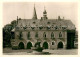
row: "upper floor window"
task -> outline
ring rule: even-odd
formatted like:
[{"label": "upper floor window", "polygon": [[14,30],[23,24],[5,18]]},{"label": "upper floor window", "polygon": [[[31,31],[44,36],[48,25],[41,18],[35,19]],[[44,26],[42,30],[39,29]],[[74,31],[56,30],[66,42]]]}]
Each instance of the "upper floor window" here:
[{"label": "upper floor window", "polygon": [[38,38],[38,32],[36,32],[35,37]]},{"label": "upper floor window", "polygon": [[60,37],[62,37],[62,33],[60,31],[59,36]]},{"label": "upper floor window", "polygon": [[46,37],[46,33],[44,31],[43,36],[45,39]]},{"label": "upper floor window", "polygon": [[21,31],[19,34],[19,38],[20,40],[23,39],[23,35]]},{"label": "upper floor window", "polygon": [[29,40],[30,38],[30,32],[28,32],[27,37]]},{"label": "upper floor window", "polygon": [[51,36],[51,38],[54,38],[54,33],[52,31]]}]

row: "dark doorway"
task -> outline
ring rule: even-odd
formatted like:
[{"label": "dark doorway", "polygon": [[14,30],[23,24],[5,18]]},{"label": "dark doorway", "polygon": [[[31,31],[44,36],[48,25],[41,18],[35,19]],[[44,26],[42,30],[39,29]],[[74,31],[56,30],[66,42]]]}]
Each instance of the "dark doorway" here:
[{"label": "dark doorway", "polygon": [[20,42],[18,47],[20,48],[18,49],[24,49],[24,43],[22,42]]},{"label": "dark doorway", "polygon": [[67,49],[71,49],[74,48],[74,44],[75,36],[75,30],[70,31],[69,29],[67,32]]},{"label": "dark doorway", "polygon": [[30,43],[29,41],[27,44],[27,49],[31,49],[32,45],[31,41]]},{"label": "dark doorway", "polygon": [[46,42],[43,43],[43,48],[46,49],[48,49],[48,43]]},{"label": "dark doorway", "polygon": [[58,43],[58,48],[63,48],[63,43],[61,42]]}]

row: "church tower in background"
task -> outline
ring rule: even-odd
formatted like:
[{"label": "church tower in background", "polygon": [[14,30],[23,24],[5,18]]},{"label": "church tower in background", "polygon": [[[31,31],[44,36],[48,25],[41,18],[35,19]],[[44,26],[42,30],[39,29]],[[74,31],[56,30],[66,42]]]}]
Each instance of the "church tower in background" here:
[{"label": "church tower in background", "polygon": [[35,7],[35,3],[34,6],[33,17],[32,19],[36,20],[37,18],[36,10]]}]

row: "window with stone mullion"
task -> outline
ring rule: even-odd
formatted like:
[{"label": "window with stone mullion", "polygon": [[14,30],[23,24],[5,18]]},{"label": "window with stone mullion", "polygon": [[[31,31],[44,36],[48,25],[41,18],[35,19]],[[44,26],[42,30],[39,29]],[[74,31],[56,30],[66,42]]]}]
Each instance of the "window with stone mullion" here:
[{"label": "window with stone mullion", "polygon": [[52,40],[54,37],[54,33],[52,31],[51,36]]},{"label": "window with stone mullion", "polygon": [[35,37],[38,38],[38,32],[36,32]]},{"label": "window with stone mullion", "polygon": [[62,37],[62,33],[60,31],[59,35],[60,39]]},{"label": "window with stone mullion", "polygon": [[43,37],[46,38],[46,33],[44,31]]},{"label": "window with stone mullion", "polygon": [[22,32],[20,32],[19,37],[20,41],[21,40],[23,36]]},{"label": "window with stone mullion", "polygon": [[30,32],[28,32],[27,37],[29,40],[30,38]]}]

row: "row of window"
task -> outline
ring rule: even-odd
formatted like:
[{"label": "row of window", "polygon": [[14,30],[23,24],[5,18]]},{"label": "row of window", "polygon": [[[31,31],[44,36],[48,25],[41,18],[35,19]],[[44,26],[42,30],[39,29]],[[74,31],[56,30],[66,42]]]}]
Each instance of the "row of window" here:
[{"label": "row of window", "polygon": [[[21,40],[23,36],[22,32],[20,32],[19,37]],[[28,39],[32,38],[29,36],[31,36],[30,32],[28,32],[27,37]],[[39,36],[38,32],[35,33],[35,38],[38,38]],[[51,39],[55,38],[54,37],[54,33],[52,31],[51,35]],[[44,38],[48,38],[46,36],[46,32],[44,32],[43,35]],[[60,39],[62,37],[62,33],[60,31],[59,35]]]},{"label": "row of window", "polygon": [[[40,30],[44,28],[48,29],[48,30],[52,28],[56,29],[54,30],[61,29],[65,30],[67,28],[65,27],[59,27],[55,26],[57,27],[20,27],[23,28],[25,30],[28,28],[32,28],[33,31],[35,28],[39,28]],[[19,30],[19,27],[16,27],[17,30]]]},{"label": "row of window", "polygon": [[[36,24],[35,20],[33,23],[34,24]],[[50,22],[47,22],[47,24],[50,24]],[[55,24],[54,22],[53,24]]]}]

